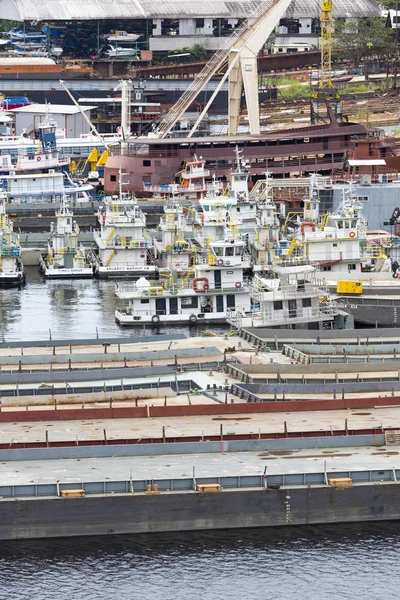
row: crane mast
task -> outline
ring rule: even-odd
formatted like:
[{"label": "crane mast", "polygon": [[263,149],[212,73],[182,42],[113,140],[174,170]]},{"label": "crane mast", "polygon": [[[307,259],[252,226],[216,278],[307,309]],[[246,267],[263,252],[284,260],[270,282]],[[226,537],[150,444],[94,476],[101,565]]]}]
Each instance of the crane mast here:
[{"label": "crane mast", "polygon": [[319,88],[325,90],[333,89],[333,87],[331,76],[332,54],[332,0],[322,0],[322,7],[320,15],[321,37],[321,72]]},{"label": "crane mast", "polygon": [[311,124],[315,125],[330,119],[332,114],[339,118],[340,114],[340,97],[332,81],[332,27],[333,23],[332,12],[333,4],[332,0],[321,0],[320,24],[321,28],[320,46],[321,54],[321,67],[319,84],[317,90],[313,93],[311,101]]}]

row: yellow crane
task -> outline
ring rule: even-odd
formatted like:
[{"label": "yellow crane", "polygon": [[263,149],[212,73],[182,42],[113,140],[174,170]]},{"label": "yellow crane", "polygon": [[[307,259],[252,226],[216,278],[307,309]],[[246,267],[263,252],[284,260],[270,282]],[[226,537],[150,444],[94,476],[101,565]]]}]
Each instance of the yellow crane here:
[{"label": "yellow crane", "polygon": [[321,56],[320,81],[317,89],[312,96],[312,123],[314,124],[324,119],[327,110],[321,111],[321,107],[326,105],[327,100],[333,101],[335,112],[338,116],[340,105],[340,97],[332,82],[332,26],[333,22],[332,13],[332,0],[322,0],[320,16],[321,38],[320,36]]},{"label": "yellow crane", "polygon": [[321,72],[319,85],[319,89],[326,90],[334,89],[331,78],[332,48],[332,0],[322,0],[322,4],[320,16],[321,36]]}]

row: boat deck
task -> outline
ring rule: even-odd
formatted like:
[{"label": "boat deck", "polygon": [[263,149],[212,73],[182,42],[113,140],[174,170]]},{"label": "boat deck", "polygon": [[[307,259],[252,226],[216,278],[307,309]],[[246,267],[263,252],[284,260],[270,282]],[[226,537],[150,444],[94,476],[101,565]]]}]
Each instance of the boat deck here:
[{"label": "boat deck", "polygon": [[14,461],[0,463],[0,475],[2,486],[35,485],[69,482],[78,485],[82,482],[101,482],[108,479],[112,481],[137,480],[166,480],[191,478],[195,469],[196,478],[222,478],[231,477],[262,476],[266,467],[268,476],[279,474],[312,473],[327,471],[340,473],[353,471],[384,470],[400,469],[400,454],[398,446],[389,452],[385,448],[371,447],[350,447],[300,450],[273,450],[261,452],[245,452],[193,454],[123,457],[115,457]]},{"label": "boat deck", "polygon": [[400,421],[400,405],[382,408],[373,408],[366,410],[303,411],[287,413],[262,413],[179,416],[148,418],[134,418],[85,420],[35,421],[0,423],[0,444],[44,442],[47,430],[49,442],[64,441],[103,440],[105,428],[108,440],[141,439],[162,439],[164,426],[166,437],[172,437],[209,436],[219,436],[221,424],[225,435],[237,434],[282,433],[286,425],[288,433],[294,432],[343,431],[347,419],[347,427],[352,430],[369,430],[375,428],[398,428]]}]

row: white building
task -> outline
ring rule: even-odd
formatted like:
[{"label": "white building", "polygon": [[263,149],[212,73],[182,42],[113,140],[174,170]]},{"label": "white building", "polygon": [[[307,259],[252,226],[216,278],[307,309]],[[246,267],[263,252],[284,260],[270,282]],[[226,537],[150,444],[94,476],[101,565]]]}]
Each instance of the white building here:
[{"label": "white building", "polygon": [[[58,133],[68,138],[79,138],[81,134],[87,134],[91,131],[89,125],[77,107],[73,105],[30,104],[30,105],[10,110],[15,116],[15,131],[16,135],[20,135],[25,132],[29,135],[38,129],[39,125],[44,119],[49,112],[56,123]],[[84,106],[81,110],[88,113],[96,107],[93,106]]]}]

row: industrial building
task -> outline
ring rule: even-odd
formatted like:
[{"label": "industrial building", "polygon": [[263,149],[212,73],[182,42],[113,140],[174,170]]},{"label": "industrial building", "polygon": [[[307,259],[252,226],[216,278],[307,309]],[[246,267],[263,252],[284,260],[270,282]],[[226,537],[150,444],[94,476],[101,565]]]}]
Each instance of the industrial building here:
[{"label": "industrial building", "polygon": [[[56,123],[58,132],[65,137],[70,138],[77,138],[82,134],[86,134],[90,132],[90,127],[78,108],[73,105],[33,104],[14,109],[11,112],[15,114],[15,131],[18,136],[25,132],[29,134],[33,130],[37,130],[39,125],[44,119],[45,115],[50,112],[53,119]],[[94,106],[86,106],[81,109],[89,115],[91,110],[95,108]]]},{"label": "industrial building", "polygon": [[[208,50],[215,50],[221,47],[224,41],[241,21],[250,17],[260,6],[260,2],[236,0],[204,0],[195,4],[187,0],[175,2],[169,0],[156,3],[146,0],[131,0],[111,5],[103,0],[90,0],[86,4],[60,2],[60,0],[46,0],[34,3],[29,0],[0,0],[0,5],[3,18],[15,21],[38,22],[79,22],[92,21],[94,30],[99,33],[105,22],[123,20],[127,30],[142,34],[143,45],[155,52],[169,52],[199,44]],[[276,28],[276,39],[271,41],[272,52],[293,52],[311,49],[319,45],[320,26],[319,22],[320,0],[294,0]],[[379,3],[375,0],[358,0],[354,3],[347,0],[335,0],[333,11],[334,19],[352,19],[364,16],[380,16]]]}]

